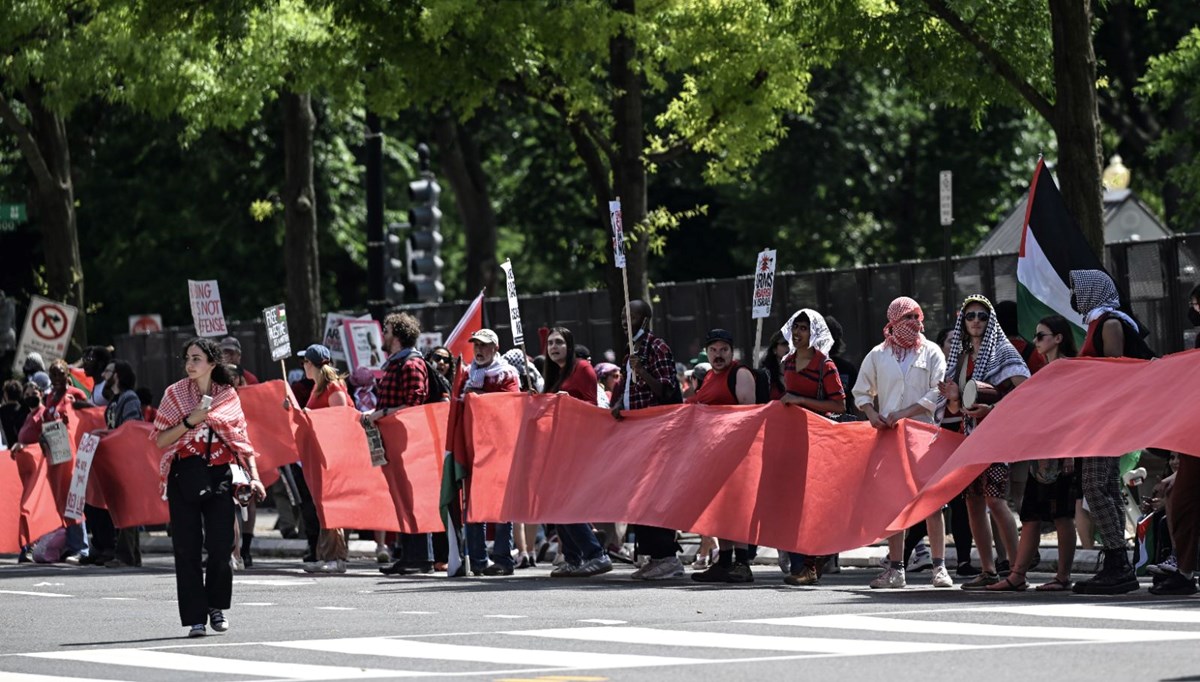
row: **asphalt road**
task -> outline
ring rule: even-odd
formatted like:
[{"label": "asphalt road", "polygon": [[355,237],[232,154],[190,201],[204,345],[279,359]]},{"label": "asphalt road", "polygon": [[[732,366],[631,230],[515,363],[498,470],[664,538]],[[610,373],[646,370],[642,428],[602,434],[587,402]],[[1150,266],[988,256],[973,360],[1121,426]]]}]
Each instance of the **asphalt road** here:
[{"label": "asphalt road", "polygon": [[[170,558],[155,557],[139,570],[0,564],[0,681],[43,682],[50,679],[203,680],[427,679],[538,680],[545,682],[599,682],[603,680],[972,680],[1200,680],[1200,598],[1153,598],[1145,589],[1119,598],[1040,593],[986,594],[928,588],[928,573],[910,574],[911,587],[902,591],[874,591],[865,587],[875,570],[845,570],[817,588],[789,588],[775,567],[757,567],[754,585],[713,587],[685,580],[648,584],[631,581],[627,565],[601,578],[579,581],[549,579],[547,566],[501,578],[383,577],[366,561],[354,562],[346,575],[312,577],[299,571],[297,561],[260,561],[254,569],[236,574],[230,632],[190,641],[178,623]],[[1034,574],[1034,584],[1051,577]]]}]

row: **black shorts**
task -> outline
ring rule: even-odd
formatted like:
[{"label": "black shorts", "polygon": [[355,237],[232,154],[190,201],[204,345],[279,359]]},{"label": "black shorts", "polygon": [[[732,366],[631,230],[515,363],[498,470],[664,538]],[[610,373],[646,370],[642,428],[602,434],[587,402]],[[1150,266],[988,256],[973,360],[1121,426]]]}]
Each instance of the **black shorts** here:
[{"label": "black shorts", "polygon": [[1037,522],[1052,522],[1058,519],[1074,517],[1077,499],[1081,497],[1078,476],[1074,473],[1069,474],[1061,473],[1053,483],[1045,484],[1038,482],[1031,472],[1027,480],[1020,510],[1020,519],[1022,523]]}]

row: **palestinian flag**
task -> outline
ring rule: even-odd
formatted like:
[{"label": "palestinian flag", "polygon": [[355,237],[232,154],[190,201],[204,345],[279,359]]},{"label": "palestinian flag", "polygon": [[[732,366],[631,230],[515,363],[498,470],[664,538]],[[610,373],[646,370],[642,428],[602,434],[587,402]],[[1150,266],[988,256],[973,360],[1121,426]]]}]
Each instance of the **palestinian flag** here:
[{"label": "palestinian flag", "polygon": [[463,356],[473,358],[474,352],[470,339],[476,332],[483,328],[483,306],[484,294],[482,290],[477,297],[473,300],[456,326],[446,340],[445,345],[451,352],[451,357]]},{"label": "palestinian flag", "polygon": [[449,545],[447,574],[454,577],[462,563],[462,553],[459,545],[463,524],[462,489],[468,472],[463,417],[464,406],[462,398],[468,374],[461,355],[456,358],[456,369],[450,397],[450,409],[447,422],[446,447],[443,464],[439,506],[441,517],[446,527]]},{"label": "palestinian flag", "polygon": [[1080,315],[1070,304],[1069,271],[1079,269],[1106,270],[1067,209],[1059,191],[1043,160],[1039,158],[1029,191],[1017,269],[1018,289],[1017,296],[1019,332],[1026,338],[1033,339],[1038,321],[1049,315],[1061,315],[1074,325],[1077,344],[1082,345],[1086,331]]}]

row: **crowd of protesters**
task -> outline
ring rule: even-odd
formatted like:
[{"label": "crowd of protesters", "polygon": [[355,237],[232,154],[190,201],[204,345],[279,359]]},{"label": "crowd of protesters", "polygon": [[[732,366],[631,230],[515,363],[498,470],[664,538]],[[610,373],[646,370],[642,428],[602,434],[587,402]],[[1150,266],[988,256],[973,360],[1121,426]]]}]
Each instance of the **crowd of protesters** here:
[{"label": "crowd of protesters", "polygon": [[[720,328],[709,331],[691,368],[676,360],[669,343],[651,330],[652,306],[635,299],[621,315],[622,330],[632,339],[631,353],[596,358],[564,327],[551,327],[536,358],[517,348],[503,353],[497,333],[485,328],[471,335],[473,355],[459,367],[447,347],[418,351],[419,321],[405,313],[388,315],[381,325],[386,360],[378,372],[362,368],[344,376],[336,368],[329,348],[315,343],[301,352],[303,375],[288,377],[297,402],[309,411],[350,405],[362,413],[364,428],[404,407],[462,398],[465,393],[520,392],[558,394],[609,410],[618,425],[632,411],[668,404],[749,405],[773,401],[840,421],[865,421],[878,430],[893,429],[904,419],[938,425],[969,437],[1003,399],[1038,370],[1073,356],[1152,358],[1143,326],[1121,305],[1114,282],[1100,270],[1071,272],[1072,303],[1086,332],[1078,349],[1072,322],[1055,314],[1039,320],[1032,341],[1016,332],[1015,305],[972,294],[962,301],[952,326],[930,340],[921,303],[906,296],[891,301],[879,339],[858,367],[842,356],[842,326],[810,307],[796,310],[753,362],[738,357],[734,335]],[[112,358],[111,348],[89,347],[76,367],[30,354],[24,365],[25,380],[5,383],[0,421],[15,458],[38,444],[45,427],[64,418],[61,405],[104,406],[108,430],[132,420],[151,421],[164,454],[162,472],[170,507],[181,620],[193,636],[226,629],[232,571],[252,566],[253,506],[264,498],[236,389],[259,380],[241,366],[241,345],[231,336],[220,343],[194,338],[183,350],[187,378],[168,388],[155,412],[127,361]],[[1088,457],[991,464],[955,498],[916,526],[887,538],[887,555],[871,589],[904,589],[910,573],[928,570],[935,589],[956,585],[946,562],[947,526],[954,543],[963,590],[1024,591],[1038,562],[1041,531],[1051,526],[1057,535],[1058,557],[1056,575],[1036,590],[1119,595],[1139,588],[1126,539],[1126,515],[1118,457]],[[607,523],[558,524],[468,523],[462,536],[374,533],[377,559],[386,575],[423,574],[460,564],[459,575],[506,576],[544,561],[552,539],[558,543],[553,578],[587,578],[612,571],[614,559],[637,563],[633,579],[660,582],[686,576],[677,529]],[[1163,523],[1165,539],[1151,567],[1154,594],[1194,594],[1200,516],[1200,461],[1184,455],[1144,509]],[[306,572],[345,573],[350,529],[321,528],[301,465],[289,465],[272,489],[284,537],[307,537]],[[68,521],[62,562],[124,567],[141,565],[137,529],[115,529],[105,510],[88,506],[83,521]],[[719,538],[703,538],[690,579],[706,583],[751,583],[758,547]],[[781,551],[778,560],[788,586],[819,586],[825,572],[838,570],[837,558]],[[1088,547],[1095,527],[1103,557],[1095,574],[1073,582],[1072,566],[1077,540]],[[1190,297],[1188,318],[1200,324],[1199,286]],[[64,482],[52,476],[52,488],[61,505]],[[248,494],[236,500],[238,470]],[[979,558],[978,569],[971,562],[973,541]],[[1076,518],[1091,520],[1086,531]]]}]

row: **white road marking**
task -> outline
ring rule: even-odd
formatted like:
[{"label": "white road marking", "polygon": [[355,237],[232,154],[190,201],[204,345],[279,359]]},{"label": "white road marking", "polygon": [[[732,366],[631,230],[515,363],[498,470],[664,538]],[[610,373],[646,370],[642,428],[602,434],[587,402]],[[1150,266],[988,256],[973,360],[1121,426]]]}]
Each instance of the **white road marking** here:
[{"label": "white road marking", "polygon": [[583,619],[578,621],[582,623],[592,623],[602,625],[622,625],[627,623],[627,621],[620,620],[598,619]]},{"label": "white road marking", "polygon": [[102,597],[101,600],[122,601],[136,601],[136,598],[120,597]]},{"label": "white road marking", "polygon": [[357,610],[353,607],[327,606],[321,607],[316,607],[317,610],[342,611],[352,611]]},{"label": "white road marking", "polygon": [[491,614],[493,615],[484,615],[483,617],[487,618],[504,619],[523,619],[529,617],[524,615]]},{"label": "white road marking", "polygon": [[22,591],[10,590],[0,590],[0,594],[8,594],[30,596],[48,597],[55,598],[68,598],[73,597],[73,595],[45,592]]},{"label": "white road marking", "polygon": [[1006,625],[952,621],[918,620],[856,615],[824,615],[745,620],[733,621],[743,623],[829,629],[841,629],[895,633],[946,635],[951,636],[973,636],[995,638],[1043,639],[1118,642],[1200,639],[1200,632],[1174,632],[1150,630],[1083,628],[1030,625]]},{"label": "white road marking", "polygon": [[43,675],[13,672],[6,672],[0,671],[0,679],[4,682],[115,682],[112,680],[103,680],[96,678],[68,677],[59,675]]},{"label": "white road marking", "polygon": [[305,579],[303,580],[293,579],[235,579],[232,584],[239,585],[264,586],[299,586],[316,585],[316,580]]},{"label": "white road marking", "polygon": [[63,586],[63,583],[41,582],[33,585],[34,587],[53,586]]},{"label": "white road marking", "polygon": [[437,612],[422,611],[400,611],[396,613],[407,615],[433,615]]},{"label": "white road marking", "polygon": [[982,612],[1007,613],[1022,615],[1085,619],[1118,620],[1136,622],[1158,622],[1166,624],[1200,623],[1200,613],[1176,609],[1145,608],[1092,604],[1038,604],[1036,605],[1004,606],[987,607],[975,609]]},{"label": "white road marking", "polygon": [[261,602],[247,602],[243,603],[237,603],[236,606],[264,607],[272,606],[276,605],[275,603]]},{"label": "white road marking", "polygon": [[706,659],[609,653],[526,649],[449,644],[435,642],[385,638],[350,638],[266,643],[270,646],[346,654],[485,663],[501,665],[529,665],[547,668],[626,668],[705,663]]},{"label": "white road marking", "polygon": [[211,657],[161,651],[136,649],[99,649],[83,651],[53,652],[22,654],[28,657],[111,665],[214,674],[245,675],[299,680],[356,679],[421,676],[426,673],[386,670],[375,670],[358,667],[327,666]]},{"label": "white road marking", "polygon": [[813,638],[692,631],[663,630],[638,627],[601,627],[597,628],[572,628],[506,632],[501,634],[572,640],[617,643],[764,651],[803,652],[818,654],[863,655],[910,653],[974,649],[973,645],[851,639]]}]

